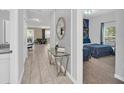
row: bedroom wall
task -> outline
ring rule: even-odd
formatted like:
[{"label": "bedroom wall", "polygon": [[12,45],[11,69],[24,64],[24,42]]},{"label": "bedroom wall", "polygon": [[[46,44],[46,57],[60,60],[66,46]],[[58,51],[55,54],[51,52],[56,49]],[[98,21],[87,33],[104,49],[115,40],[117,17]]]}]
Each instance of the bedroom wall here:
[{"label": "bedroom wall", "polygon": [[105,22],[116,21],[116,13],[114,12],[111,12],[101,15],[89,18],[89,35],[92,43],[100,43],[100,27],[102,22]]},{"label": "bedroom wall", "polygon": [[90,26],[89,30],[90,29],[89,33],[92,43],[99,43],[100,41],[100,23],[103,22],[112,21],[116,21],[116,56],[115,60],[116,58],[115,67],[115,78],[119,79],[123,81],[124,81],[124,61],[123,63],[124,57],[123,58],[124,53],[123,50],[124,52],[124,43],[120,41],[123,41],[124,39],[123,37],[124,33],[123,28],[124,30],[124,24],[123,26],[124,22],[124,10],[117,10],[117,11],[110,13],[108,13],[104,15],[98,17],[90,18]]},{"label": "bedroom wall", "polygon": [[116,30],[117,28],[116,39],[116,57],[115,72],[115,77],[123,81],[124,81],[124,41],[123,43],[124,37],[124,10],[118,10],[117,13],[116,17],[117,21],[117,26]]}]

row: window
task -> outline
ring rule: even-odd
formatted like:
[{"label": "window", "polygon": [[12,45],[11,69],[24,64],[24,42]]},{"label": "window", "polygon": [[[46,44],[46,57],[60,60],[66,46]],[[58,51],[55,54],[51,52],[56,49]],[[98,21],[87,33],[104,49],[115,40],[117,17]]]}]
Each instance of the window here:
[{"label": "window", "polygon": [[46,30],[45,32],[45,36],[47,39],[50,38],[50,30]]},{"label": "window", "polygon": [[111,45],[113,47],[115,47],[116,37],[116,30],[115,23],[105,23],[104,28],[104,37],[103,41],[104,39],[104,44]]},{"label": "window", "polygon": [[27,29],[27,42],[29,43],[33,43],[34,41],[34,30],[32,29]]}]

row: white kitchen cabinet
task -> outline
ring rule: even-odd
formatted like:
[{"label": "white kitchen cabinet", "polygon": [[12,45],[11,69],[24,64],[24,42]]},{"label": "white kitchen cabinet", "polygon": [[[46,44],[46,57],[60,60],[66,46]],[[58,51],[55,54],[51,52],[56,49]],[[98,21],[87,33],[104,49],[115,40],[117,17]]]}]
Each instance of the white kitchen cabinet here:
[{"label": "white kitchen cabinet", "polygon": [[10,70],[10,64],[9,66],[10,62],[10,54],[9,53],[7,54],[0,54],[0,84],[10,83],[9,82],[9,78],[10,74],[9,76]]}]

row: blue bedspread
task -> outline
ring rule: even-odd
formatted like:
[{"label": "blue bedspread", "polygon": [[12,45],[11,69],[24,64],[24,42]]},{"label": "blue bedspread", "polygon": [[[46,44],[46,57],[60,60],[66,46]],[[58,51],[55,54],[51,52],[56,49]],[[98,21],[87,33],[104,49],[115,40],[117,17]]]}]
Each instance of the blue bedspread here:
[{"label": "blue bedspread", "polygon": [[91,53],[91,56],[95,58],[103,57],[104,56],[113,55],[113,51],[112,47],[108,45],[94,44],[88,44],[84,45],[84,47],[89,48]]},{"label": "blue bedspread", "polygon": [[83,49],[83,61],[88,61],[91,56],[90,49],[85,47]]}]

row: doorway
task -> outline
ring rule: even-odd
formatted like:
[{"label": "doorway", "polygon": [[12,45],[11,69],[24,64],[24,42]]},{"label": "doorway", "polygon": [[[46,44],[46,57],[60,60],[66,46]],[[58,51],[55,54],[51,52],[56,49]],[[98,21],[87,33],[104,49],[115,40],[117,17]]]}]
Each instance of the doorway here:
[{"label": "doorway", "polygon": [[[102,12],[102,10],[94,10],[97,16],[92,15],[92,13],[89,15],[85,15],[86,18],[85,19],[87,18],[88,22],[86,22],[85,23],[83,27],[85,27],[84,30],[86,31],[88,29],[89,35],[84,34],[83,41],[83,74],[84,80],[83,80],[85,84],[117,84],[124,83],[119,80],[114,78],[115,68],[115,58],[116,52],[115,54],[116,46],[116,22],[111,19],[107,18],[107,14],[108,15],[112,14],[108,12],[106,14],[102,13],[101,15],[97,15],[97,13]],[[111,18],[113,18],[113,15],[111,15]],[[86,29],[86,26],[89,28]],[[89,24],[86,25],[86,24],[87,23]],[[113,13],[114,15],[114,12]],[[87,42],[84,42],[85,41]]]}]

